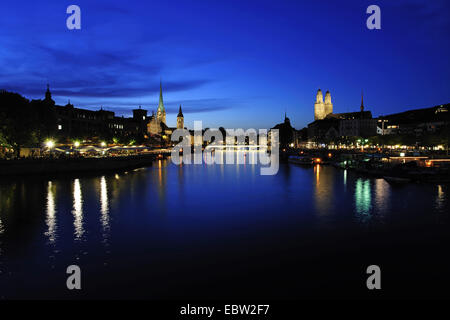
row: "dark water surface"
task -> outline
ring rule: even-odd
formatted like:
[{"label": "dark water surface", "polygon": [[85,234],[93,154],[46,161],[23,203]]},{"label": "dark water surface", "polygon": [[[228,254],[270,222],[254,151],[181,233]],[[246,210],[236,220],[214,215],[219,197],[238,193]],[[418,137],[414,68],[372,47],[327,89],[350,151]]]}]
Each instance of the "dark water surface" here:
[{"label": "dark water surface", "polygon": [[[374,179],[326,166],[306,167],[282,164],[276,176],[261,176],[257,165],[174,165],[168,160],[160,160],[150,167],[124,173],[89,176],[0,180],[0,298],[130,298],[171,299],[220,298],[291,299],[309,297],[449,297],[449,191],[449,185],[415,184],[394,187],[381,179]],[[380,265],[382,273],[382,291],[370,293],[366,287],[366,267],[372,264]],[[66,290],[66,267],[73,264],[80,266],[82,271],[82,291]]]}]

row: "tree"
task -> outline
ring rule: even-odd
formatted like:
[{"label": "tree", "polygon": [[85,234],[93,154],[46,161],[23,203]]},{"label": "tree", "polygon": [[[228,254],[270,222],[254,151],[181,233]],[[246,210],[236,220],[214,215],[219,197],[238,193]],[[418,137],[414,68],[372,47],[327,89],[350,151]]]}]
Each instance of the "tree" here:
[{"label": "tree", "polygon": [[35,130],[37,124],[35,111],[30,106],[29,101],[25,98],[18,94],[5,91],[1,91],[0,94],[0,133],[6,143],[12,146],[17,156],[20,154],[20,148],[26,145],[37,143],[37,135]]}]

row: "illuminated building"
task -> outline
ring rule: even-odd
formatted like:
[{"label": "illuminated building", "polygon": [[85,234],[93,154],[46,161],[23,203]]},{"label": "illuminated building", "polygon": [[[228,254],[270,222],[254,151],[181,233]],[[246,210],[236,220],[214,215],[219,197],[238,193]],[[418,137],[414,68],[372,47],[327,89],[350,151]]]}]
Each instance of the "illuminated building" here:
[{"label": "illuminated building", "polygon": [[326,92],[325,98],[325,102],[324,102],[322,93],[321,89],[319,89],[316,96],[316,101],[314,105],[314,110],[315,120],[321,120],[333,112],[333,105],[331,101],[331,95],[329,91]]},{"label": "illuminated building", "polygon": [[74,137],[117,136],[142,135],[146,133],[148,120],[147,115],[147,111],[140,108],[133,110],[133,118],[117,117],[114,112],[105,110],[102,107],[96,111],[78,108],[69,102],[64,106],[56,105],[53,98],[48,84],[45,94],[45,99],[41,100],[36,100],[36,102],[46,104],[51,106],[55,116],[56,123],[53,124],[54,126],[53,130],[49,130],[49,132],[55,131],[56,136],[66,138]]},{"label": "illuminated building", "polygon": [[327,91],[325,98],[325,102],[323,102],[320,88],[316,97],[316,101],[314,108],[315,121],[309,124],[308,125],[308,137],[311,139],[327,140],[339,137],[368,137],[376,135],[377,131],[377,120],[372,118],[372,112],[364,110],[363,98],[361,98],[361,102],[360,111],[347,113],[333,113],[333,106],[331,102],[331,97],[329,92]]},{"label": "illuminated building", "polygon": [[182,111],[181,106],[180,104],[179,111],[179,112],[177,116],[177,129],[183,129],[184,127],[184,117]]}]

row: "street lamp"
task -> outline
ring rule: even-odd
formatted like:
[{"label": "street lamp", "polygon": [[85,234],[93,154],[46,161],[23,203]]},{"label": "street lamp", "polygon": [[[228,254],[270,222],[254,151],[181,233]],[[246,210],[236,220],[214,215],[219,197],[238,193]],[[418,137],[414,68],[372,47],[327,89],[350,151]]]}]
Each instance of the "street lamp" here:
[{"label": "street lamp", "polygon": [[45,145],[48,149],[52,149],[55,145],[54,141],[50,139],[48,139],[47,141],[46,139]]},{"label": "street lamp", "polygon": [[80,142],[79,141],[75,141],[74,144],[74,145],[77,149],[80,145]]},{"label": "street lamp", "polygon": [[106,145],[107,144],[103,141],[102,143],[101,141],[101,147],[105,147]]}]

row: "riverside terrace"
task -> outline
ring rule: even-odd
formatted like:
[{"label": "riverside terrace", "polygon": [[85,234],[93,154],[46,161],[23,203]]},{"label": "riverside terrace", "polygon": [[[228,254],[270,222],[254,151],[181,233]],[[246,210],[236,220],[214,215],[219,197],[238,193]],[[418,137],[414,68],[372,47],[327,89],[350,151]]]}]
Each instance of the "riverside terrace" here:
[{"label": "riverside terrace", "polygon": [[143,146],[134,146],[126,147],[116,146],[109,148],[97,148],[93,146],[81,147],[75,152],[59,148],[53,148],[38,156],[11,160],[0,160],[0,176],[12,176],[58,174],[86,172],[99,172],[128,170],[142,167],[151,166],[154,161],[166,157],[171,151],[167,149],[153,149]]}]

